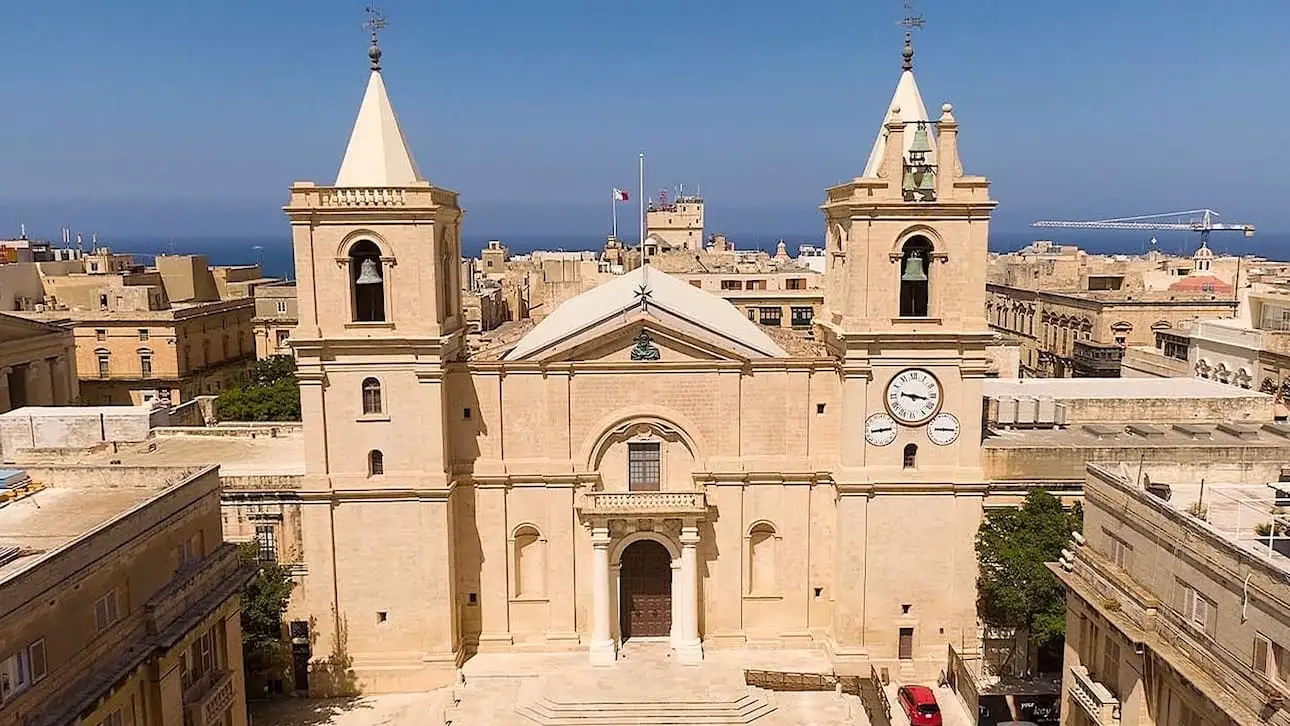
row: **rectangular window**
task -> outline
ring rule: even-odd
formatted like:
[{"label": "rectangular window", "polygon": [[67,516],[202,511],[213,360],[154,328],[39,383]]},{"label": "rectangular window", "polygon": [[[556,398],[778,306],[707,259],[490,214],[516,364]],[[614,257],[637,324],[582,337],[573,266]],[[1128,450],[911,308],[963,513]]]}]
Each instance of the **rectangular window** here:
[{"label": "rectangular window", "polygon": [[198,561],[203,557],[202,537],[200,531],[198,533],[189,538],[178,547],[176,552],[177,564],[177,569],[181,570]]},{"label": "rectangular window", "polygon": [[660,490],[661,460],[661,452],[659,442],[628,443],[629,490],[636,491],[656,491]]},{"label": "rectangular window", "polygon": [[1127,571],[1132,559],[1133,547],[1117,537],[1109,533],[1104,531],[1108,539],[1108,553],[1111,559],[1119,569]]},{"label": "rectangular window", "polygon": [[1253,668],[1262,676],[1275,683],[1283,684],[1290,684],[1290,650],[1283,646],[1260,634],[1255,634],[1254,643]]},{"label": "rectangular window", "polygon": [[149,340],[149,329],[138,329],[138,341],[145,341]]},{"label": "rectangular window", "polygon": [[813,308],[809,307],[791,307],[791,323],[792,327],[808,327],[812,324],[813,318]]},{"label": "rectangular window", "polygon": [[766,290],[766,280],[747,280],[745,283],[745,290]]},{"label": "rectangular window", "polygon": [[101,354],[97,356],[98,374],[99,378],[106,378],[109,376],[110,368],[110,357],[106,354]]},{"label": "rectangular window", "polygon": [[105,329],[95,329],[96,341],[105,341],[107,336]]},{"label": "rectangular window", "polygon": [[140,354],[140,369],[142,378],[151,378],[153,373],[152,364],[152,356],[149,354]]},{"label": "rectangular window", "polygon": [[1213,638],[1216,622],[1216,612],[1214,603],[1192,587],[1184,583],[1178,582],[1181,592],[1179,607],[1180,612],[1189,623]]},{"label": "rectangular window", "polygon": [[741,290],[742,286],[740,280],[721,280],[721,289],[726,291],[735,290]]},{"label": "rectangular window", "polygon": [[276,537],[276,528],[272,525],[256,525],[257,556],[260,562],[277,562]]},{"label": "rectangular window", "polygon": [[287,302],[281,300],[276,302],[276,312],[279,314],[283,314],[287,313]]},{"label": "rectangular window", "polygon": [[124,709],[118,709],[112,713],[102,722],[103,726],[125,726]]},{"label": "rectangular window", "polygon": [[0,660],[0,704],[22,692],[30,685],[26,653],[21,651]]},{"label": "rectangular window", "polygon": [[28,652],[32,683],[38,682],[44,678],[47,674],[47,664],[45,642],[43,638],[31,644],[28,648]]},{"label": "rectangular window", "polygon": [[791,290],[806,290],[806,278],[790,278],[786,280],[786,289]]},{"label": "rectangular window", "polygon": [[276,338],[277,342],[280,346],[286,342],[289,338],[290,331],[286,330],[277,330],[276,333]]},{"label": "rectangular window", "polygon": [[689,281],[690,285],[697,288],[701,288],[701,280],[693,279]]},{"label": "rectangular window", "polygon": [[1113,640],[1112,636],[1108,633],[1106,640],[1106,645],[1103,657],[1103,667],[1099,679],[1105,687],[1118,697],[1119,691],[1118,685],[1119,675],[1120,649],[1118,643]]},{"label": "rectangular window", "polygon": [[120,619],[118,590],[114,589],[97,601],[94,608],[96,631],[101,633]]},{"label": "rectangular window", "polygon": [[759,311],[759,323],[766,326],[777,327],[781,325],[782,315],[782,309],[778,307],[762,307]]}]

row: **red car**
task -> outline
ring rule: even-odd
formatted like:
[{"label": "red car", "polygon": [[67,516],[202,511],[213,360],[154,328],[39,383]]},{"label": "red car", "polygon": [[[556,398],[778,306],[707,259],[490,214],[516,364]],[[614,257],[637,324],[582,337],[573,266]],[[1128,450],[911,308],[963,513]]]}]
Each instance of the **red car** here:
[{"label": "red car", "polygon": [[911,726],[942,726],[942,717],[933,691],[925,686],[913,685],[899,687],[897,695],[900,705],[910,722]]}]

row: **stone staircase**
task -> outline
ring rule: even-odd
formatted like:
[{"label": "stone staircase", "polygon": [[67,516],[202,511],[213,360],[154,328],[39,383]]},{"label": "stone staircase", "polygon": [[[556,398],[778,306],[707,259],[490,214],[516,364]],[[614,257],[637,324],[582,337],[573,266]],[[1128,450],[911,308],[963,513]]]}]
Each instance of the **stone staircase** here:
[{"label": "stone staircase", "polygon": [[546,696],[521,706],[515,710],[524,719],[539,726],[633,726],[645,724],[663,726],[740,726],[752,723],[774,712],[776,708],[770,692],[755,692],[751,688],[749,693],[727,700],[712,699],[687,701],[669,700],[645,701],[594,701],[560,702]]}]

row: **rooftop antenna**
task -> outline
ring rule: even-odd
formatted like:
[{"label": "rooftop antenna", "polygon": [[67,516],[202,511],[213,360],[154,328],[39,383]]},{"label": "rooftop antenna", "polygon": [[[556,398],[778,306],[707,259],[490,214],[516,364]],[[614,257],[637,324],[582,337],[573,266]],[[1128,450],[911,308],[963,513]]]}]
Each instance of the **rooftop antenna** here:
[{"label": "rooftop antenna", "polygon": [[912,30],[925,27],[926,22],[922,13],[918,12],[914,0],[903,0],[903,4],[905,15],[898,24],[905,28],[905,45],[903,51],[903,71],[913,71],[913,65]]},{"label": "rooftop antenna", "polygon": [[378,32],[387,26],[385,17],[377,7],[370,5],[365,8],[368,18],[362,26],[371,33],[371,45],[368,52],[371,63],[371,71],[380,71],[380,60],[382,53],[378,43]]}]

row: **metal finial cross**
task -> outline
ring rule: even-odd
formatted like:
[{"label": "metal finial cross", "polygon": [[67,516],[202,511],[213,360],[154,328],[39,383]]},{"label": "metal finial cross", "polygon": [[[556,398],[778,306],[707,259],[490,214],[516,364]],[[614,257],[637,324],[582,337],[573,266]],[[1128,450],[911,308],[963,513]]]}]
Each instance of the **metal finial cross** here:
[{"label": "metal finial cross", "polygon": [[649,302],[652,297],[652,291],[644,281],[637,288],[635,292],[640,308],[641,312],[648,312],[648,306]]}]

